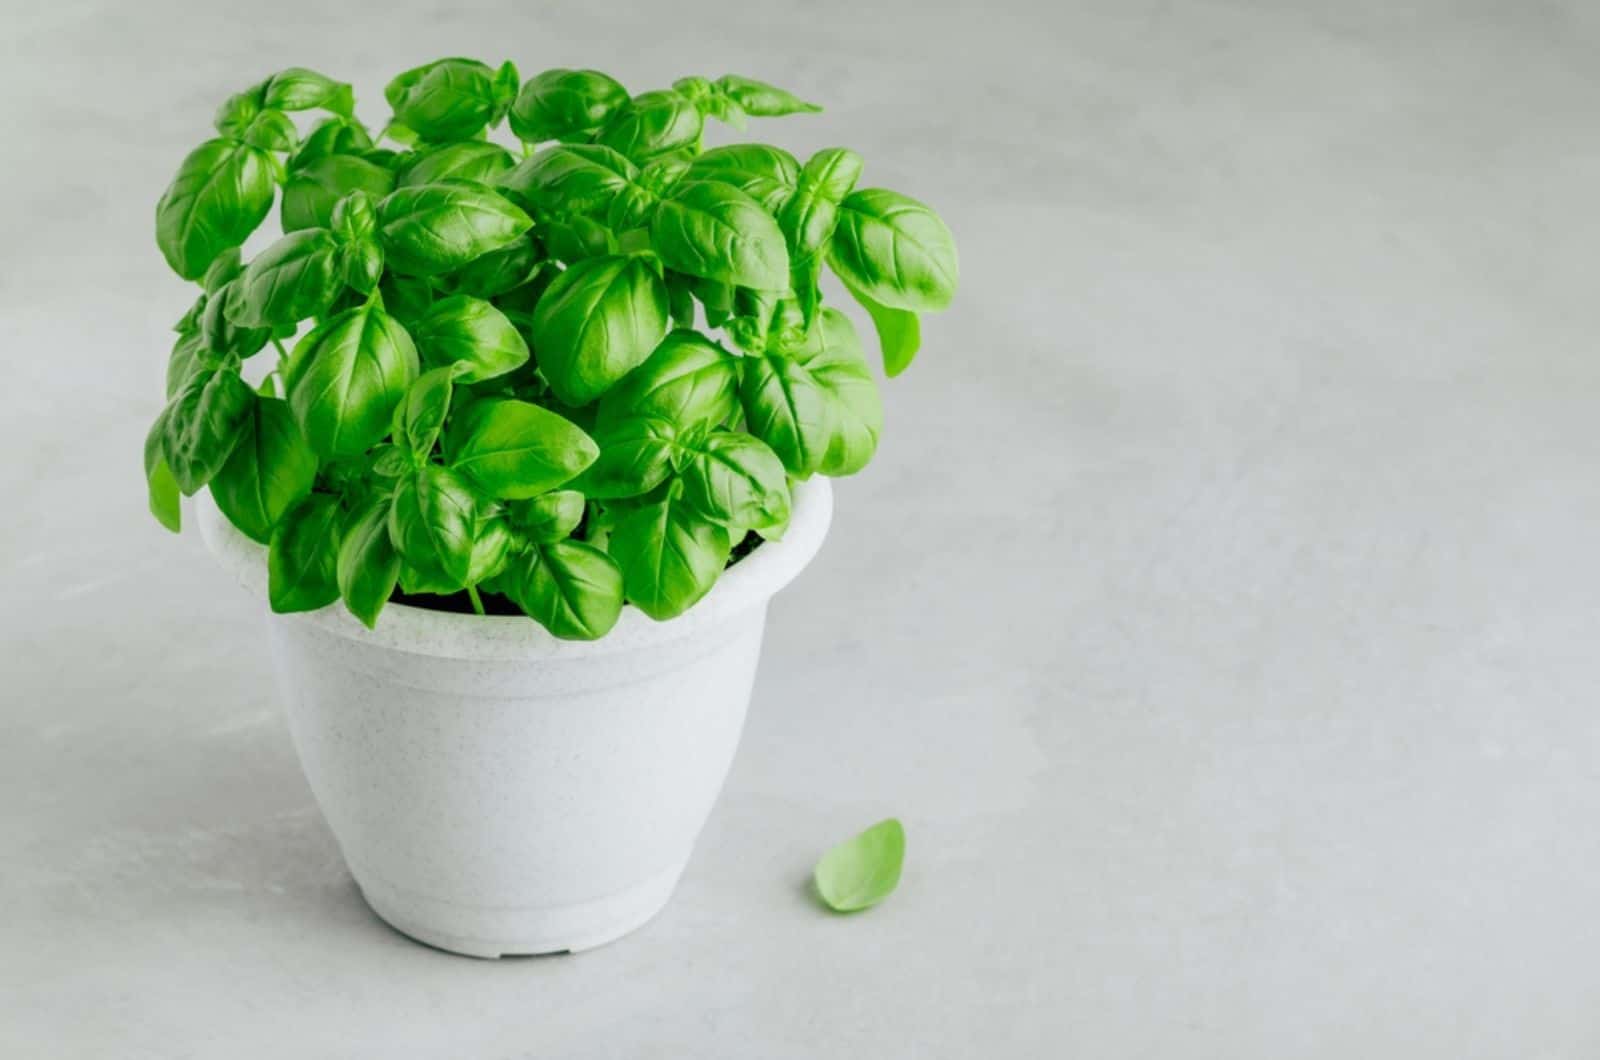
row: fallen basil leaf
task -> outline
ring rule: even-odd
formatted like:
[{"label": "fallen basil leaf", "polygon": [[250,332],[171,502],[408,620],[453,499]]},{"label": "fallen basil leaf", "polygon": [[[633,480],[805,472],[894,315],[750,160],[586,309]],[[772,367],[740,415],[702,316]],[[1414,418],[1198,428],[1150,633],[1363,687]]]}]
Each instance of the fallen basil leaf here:
[{"label": "fallen basil leaf", "polygon": [[829,909],[842,913],[855,912],[876,905],[894,891],[900,881],[905,849],[905,833],[899,819],[889,817],[826,852],[816,865],[813,878],[818,896]]}]

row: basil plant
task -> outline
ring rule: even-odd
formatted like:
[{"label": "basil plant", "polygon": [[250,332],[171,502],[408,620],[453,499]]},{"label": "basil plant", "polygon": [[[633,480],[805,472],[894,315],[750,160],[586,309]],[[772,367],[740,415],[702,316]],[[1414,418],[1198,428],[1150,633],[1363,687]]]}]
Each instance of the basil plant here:
[{"label": "basil plant", "polygon": [[[398,75],[384,91],[394,115],[376,136],[354,115],[352,87],[305,68],[287,69],[226,100],[215,115],[216,134],[184,158],[156,210],[156,242],[174,272],[203,289],[179,322],[166,376],[167,401],[144,445],[151,511],[177,531],[180,498],[208,486],[218,507],[241,532],[268,546],[271,608],[285,613],[342,602],[369,627],[397,591],[413,602],[514,605],[559,638],[595,639],[610,631],[626,601],[657,620],[679,615],[706,594],[733,557],[784,532],[796,480],[856,473],[871,460],[883,423],[879,395],[855,329],[819,292],[825,264],[872,318],[888,376],[904,370],[918,350],[920,314],[946,308],[955,292],[958,260],[950,231],[930,208],[896,191],[858,187],[863,161],[850,149],[824,149],[803,162],[779,147],[749,143],[701,150],[704,124],[818,111],[789,92],[745,77],[682,78],[669,89],[634,94],[600,71],[553,69],[523,82],[515,68],[450,57]],[[277,204],[283,235],[246,261],[240,248]]]}]

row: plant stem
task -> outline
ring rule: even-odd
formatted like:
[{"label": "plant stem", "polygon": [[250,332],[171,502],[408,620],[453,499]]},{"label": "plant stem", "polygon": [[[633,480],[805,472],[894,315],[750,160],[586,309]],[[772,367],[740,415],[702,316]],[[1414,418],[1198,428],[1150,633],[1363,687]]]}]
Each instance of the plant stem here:
[{"label": "plant stem", "polygon": [[271,340],[280,358],[280,363],[288,361],[289,354],[279,339],[274,336]]},{"label": "plant stem", "polygon": [[478,615],[482,616],[487,615],[480,596],[477,590],[476,586],[468,586],[466,590],[469,596],[475,611]]}]

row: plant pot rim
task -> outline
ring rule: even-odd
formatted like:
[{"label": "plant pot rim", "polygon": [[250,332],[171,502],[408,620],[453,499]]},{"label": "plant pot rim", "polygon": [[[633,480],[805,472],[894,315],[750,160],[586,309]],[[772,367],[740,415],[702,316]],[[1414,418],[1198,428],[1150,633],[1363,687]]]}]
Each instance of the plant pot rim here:
[{"label": "plant pot rim", "polygon": [[[382,610],[375,629],[368,630],[338,601],[318,610],[277,617],[298,621],[345,639],[410,654],[469,660],[577,660],[629,653],[671,642],[714,626],[762,604],[796,577],[819,550],[832,518],[832,489],[827,478],[816,476],[794,486],[791,521],[781,541],[767,541],[724,573],[705,597],[680,616],[664,621],[655,621],[634,606],[625,606],[615,627],[606,636],[590,642],[557,639],[532,619],[522,615],[476,615],[435,610],[391,602]],[[206,490],[193,498],[193,512],[209,552],[251,593],[265,602],[268,588],[267,548],[244,535],[226,519]]]}]

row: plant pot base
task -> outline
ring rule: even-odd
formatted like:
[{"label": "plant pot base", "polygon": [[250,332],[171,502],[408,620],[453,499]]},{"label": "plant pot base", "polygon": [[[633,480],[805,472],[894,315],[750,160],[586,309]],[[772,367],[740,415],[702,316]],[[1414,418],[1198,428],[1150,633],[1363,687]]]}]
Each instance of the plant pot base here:
[{"label": "plant pot base", "polygon": [[471,906],[409,894],[373,878],[358,874],[357,881],[368,905],[384,921],[401,934],[439,950],[479,958],[548,955],[584,951],[609,943],[642,927],[666,905],[685,867],[683,863],[623,891],[600,899],[565,906],[521,908]]}]

